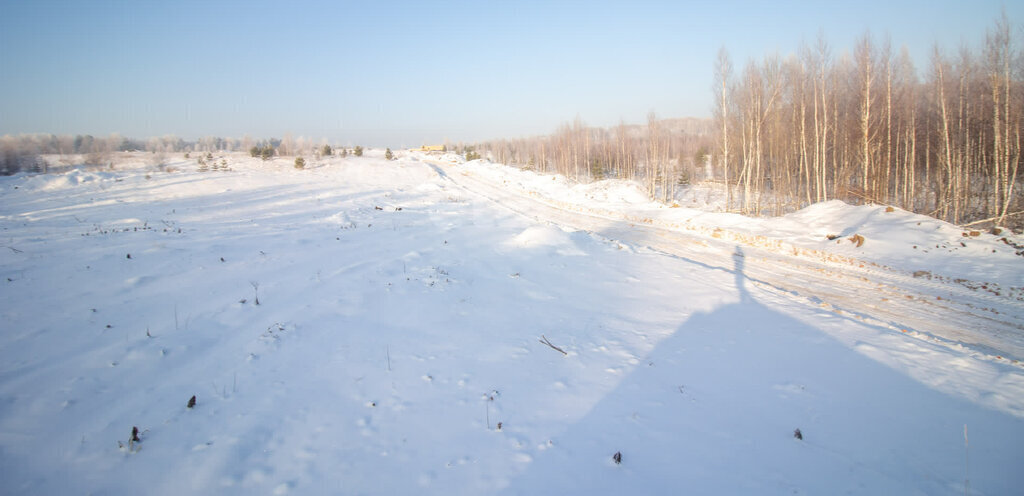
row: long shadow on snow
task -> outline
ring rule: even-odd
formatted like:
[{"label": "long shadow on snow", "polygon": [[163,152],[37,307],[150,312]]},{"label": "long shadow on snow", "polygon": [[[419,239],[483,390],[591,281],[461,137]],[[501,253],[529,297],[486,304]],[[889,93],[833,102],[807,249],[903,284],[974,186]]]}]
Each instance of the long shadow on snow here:
[{"label": "long shadow on snow", "polygon": [[[827,336],[824,332],[760,304],[745,287],[743,250],[736,248],[734,273],[740,300],[707,313],[695,314],[663,341],[587,413],[552,438],[550,448],[537,453],[527,469],[512,480],[505,494],[912,494],[961,494],[965,488],[963,424],[970,424],[970,487],[978,493],[1009,494],[1019,489],[1023,477],[1013,463],[1024,458],[1024,447],[1011,441],[1024,433],[1022,420],[937,392]],[[621,452],[621,465],[612,461],[614,453]],[[800,428],[804,440],[796,440],[794,430]]]}]

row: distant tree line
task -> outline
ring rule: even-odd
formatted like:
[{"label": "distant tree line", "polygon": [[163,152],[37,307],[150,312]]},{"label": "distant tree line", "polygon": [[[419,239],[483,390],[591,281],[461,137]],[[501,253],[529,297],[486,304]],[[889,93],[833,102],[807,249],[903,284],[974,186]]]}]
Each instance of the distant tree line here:
[{"label": "distant tree line", "polygon": [[652,198],[667,201],[673,197],[678,186],[692,181],[704,179],[706,159],[714,142],[712,123],[709,119],[659,119],[651,112],[646,126],[620,124],[613,129],[586,126],[578,116],[571,124],[563,124],[554,134],[510,140],[506,139],[485,142],[472,146],[455,146],[454,150],[468,154],[481,152],[497,162],[524,167],[541,172],[561,174],[576,181],[589,181],[610,178],[636,179],[642,182]]},{"label": "distant tree line", "polygon": [[[0,136],[0,175],[7,175],[27,170],[45,172],[48,162],[43,159],[43,155],[60,156],[67,164],[78,163],[92,165],[107,165],[113,152],[149,152],[160,158],[170,153],[219,152],[244,151],[266,159],[276,156],[296,156],[305,155],[317,157],[335,155],[347,156],[350,151],[343,147],[333,147],[324,139],[318,144],[312,139],[301,137],[295,138],[287,133],[284,138],[254,139],[247,136],[239,139],[208,136],[190,142],[175,136],[154,137],[144,140],[129,138],[117,134],[101,137],[82,135],[25,134],[16,136],[8,135]],[[355,149],[360,156],[363,149],[357,145]]]}]

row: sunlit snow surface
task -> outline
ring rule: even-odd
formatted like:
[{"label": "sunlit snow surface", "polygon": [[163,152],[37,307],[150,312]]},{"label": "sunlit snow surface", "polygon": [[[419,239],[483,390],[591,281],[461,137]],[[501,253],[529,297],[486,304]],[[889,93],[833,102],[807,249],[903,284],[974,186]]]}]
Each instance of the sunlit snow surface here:
[{"label": "sunlit snow surface", "polygon": [[[832,250],[840,265],[852,259],[949,280],[964,278],[1006,289],[1022,285],[1021,258],[990,234],[966,238],[952,226],[904,212],[826,202],[783,218],[767,220],[648,204],[630,183],[610,182],[582,186],[494,165],[435,162],[408,153],[391,162],[374,152],[363,158],[330,158],[296,171],[286,159],[264,162],[235,153],[225,157],[232,171],[197,172],[195,162],[176,159],[176,172],[160,172],[141,159],[105,171],[83,170],[0,178],[0,494],[965,494],[1016,494],[1024,485],[1024,368],[999,343],[977,348],[932,335],[924,324],[900,330],[898,320],[836,310],[845,300],[828,296],[838,281],[827,271],[793,289],[756,276],[760,250]],[[643,223],[686,231],[698,241],[669,253],[637,233]],[[1021,325],[1015,300],[1004,295],[992,304],[1009,325]],[[591,219],[551,223],[551,208]],[[845,239],[857,232],[868,240],[860,248]],[[493,201],[499,187],[519,200]],[[141,429],[140,442],[128,444],[133,425]],[[494,190],[478,191],[472,181],[489,181]]]}]

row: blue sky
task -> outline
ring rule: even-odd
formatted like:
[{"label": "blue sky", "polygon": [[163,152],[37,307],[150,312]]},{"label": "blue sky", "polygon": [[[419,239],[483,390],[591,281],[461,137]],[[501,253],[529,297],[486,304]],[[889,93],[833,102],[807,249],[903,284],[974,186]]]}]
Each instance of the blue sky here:
[{"label": "blue sky", "polygon": [[[544,134],[579,116],[590,125],[643,122],[649,110],[663,117],[710,116],[713,63],[719,47],[726,46],[736,66],[769,53],[790,54],[822,31],[836,54],[847,50],[866,29],[879,38],[888,32],[895,47],[906,45],[919,68],[925,64],[933,42],[951,52],[963,42],[979,48],[1004,3],[999,1],[697,1],[693,2],[511,1],[360,2],[322,1],[98,1],[0,0],[0,134],[36,133],[107,135],[114,132],[137,138],[170,134],[190,139],[205,135],[269,137],[290,134],[372,146],[411,146],[448,139],[454,142]],[[1019,27],[1024,17],[1024,3],[1005,3],[1012,22]]]}]

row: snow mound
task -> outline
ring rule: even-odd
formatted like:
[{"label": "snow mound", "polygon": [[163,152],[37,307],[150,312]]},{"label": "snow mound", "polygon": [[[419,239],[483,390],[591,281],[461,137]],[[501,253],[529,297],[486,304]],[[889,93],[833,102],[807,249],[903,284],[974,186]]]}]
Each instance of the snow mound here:
[{"label": "snow mound", "polygon": [[[951,278],[963,278],[975,281],[993,282],[1009,286],[1019,285],[1020,270],[1006,270],[1019,266],[1020,256],[1016,253],[1020,238],[1007,231],[998,235],[955,225],[941,220],[896,208],[879,205],[850,205],[837,200],[812,205],[773,221],[777,236],[801,246],[827,250],[914,272],[927,267]],[[848,241],[854,236],[862,236],[865,240],[862,248]]]},{"label": "snow mound", "polygon": [[585,253],[577,245],[570,234],[554,226],[547,225],[545,226],[533,226],[528,228],[510,240],[509,244],[516,247],[529,248],[550,248],[562,255],[584,255]]},{"label": "snow mound", "polygon": [[110,179],[112,175],[108,173],[87,172],[80,169],[75,169],[63,174],[41,175],[37,175],[28,178],[25,185],[26,189],[40,191],[53,191],[73,187],[84,184]]}]

